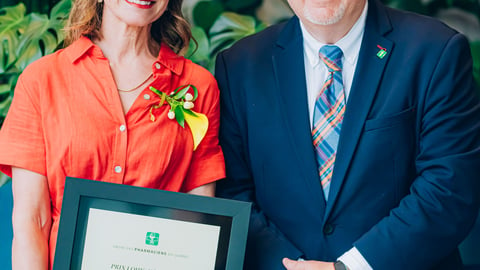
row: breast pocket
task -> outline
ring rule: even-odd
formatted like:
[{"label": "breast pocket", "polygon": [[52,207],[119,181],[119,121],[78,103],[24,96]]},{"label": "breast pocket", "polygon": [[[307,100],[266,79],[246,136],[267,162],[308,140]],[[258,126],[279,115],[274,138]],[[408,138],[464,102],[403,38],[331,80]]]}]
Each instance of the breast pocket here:
[{"label": "breast pocket", "polygon": [[413,121],[415,113],[415,107],[411,107],[398,113],[382,117],[370,119],[365,122],[364,131],[366,132],[381,129],[392,127]]},{"label": "breast pocket", "polygon": [[358,170],[363,171],[362,175],[364,179],[368,179],[368,184],[378,187],[386,193],[392,201],[392,205],[396,205],[400,199],[408,192],[409,185],[415,172],[416,135],[415,110],[414,106],[396,113],[367,120],[365,123],[363,132],[357,148],[357,155],[363,157],[369,157],[363,159]]}]

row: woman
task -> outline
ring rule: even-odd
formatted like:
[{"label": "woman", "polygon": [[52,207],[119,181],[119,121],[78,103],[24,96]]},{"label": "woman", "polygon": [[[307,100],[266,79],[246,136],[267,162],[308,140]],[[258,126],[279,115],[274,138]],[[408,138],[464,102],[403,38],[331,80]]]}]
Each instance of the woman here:
[{"label": "woman", "polygon": [[[222,151],[218,145],[219,92],[213,76],[204,69],[178,55],[187,48],[191,35],[188,25],[181,15],[182,0],[97,0],[76,0],[73,5],[67,29],[66,41],[69,46],[30,65],[19,78],[13,102],[0,134],[0,169],[13,177],[14,209],[13,217],[14,235],[12,251],[13,269],[47,269],[53,262],[65,177],[68,176],[210,196],[214,195],[215,181],[225,176]],[[193,141],[194,130],[177,115],[194,106],[191,110],[208,118],[208,129],[200,143]],[[173,91],[187,85],[195,86],[173,100],[164,97]],[[189,103],[184,110],[174,110],[175,104]],[[196,96],[194,89],[198,89],[198,98],[191,98]]]}]

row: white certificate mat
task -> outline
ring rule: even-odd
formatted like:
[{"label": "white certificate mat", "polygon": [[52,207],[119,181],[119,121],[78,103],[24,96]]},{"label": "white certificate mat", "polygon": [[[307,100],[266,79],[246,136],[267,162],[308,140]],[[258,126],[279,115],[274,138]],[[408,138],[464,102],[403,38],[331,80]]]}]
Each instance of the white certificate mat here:
[{"label": "white certificate mat", "polygon": [[220,226],[210,225],[141,215],[90,208],[89,210],[81,270],[121,269],[166,270],[174,269],[179,270],[214,270],[220,231]]}]

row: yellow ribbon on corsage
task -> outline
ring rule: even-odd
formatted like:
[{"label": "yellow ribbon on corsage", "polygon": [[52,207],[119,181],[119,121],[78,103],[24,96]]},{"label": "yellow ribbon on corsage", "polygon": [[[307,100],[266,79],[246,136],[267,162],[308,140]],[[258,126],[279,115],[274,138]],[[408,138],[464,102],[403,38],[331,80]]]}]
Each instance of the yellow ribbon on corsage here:
[{"label": "yellow ribbon on corsage", "polygon": [[[169,95],[162,92],[151,86],[150,85],[150,90],[159,96],[162,99],[158,105],[153,105],[150,109],[150,117],[151,121],[156,121],[155,117],[153,114],[153,109],[156,109],[162,106],[166,101],[169,105],[170,109],[167,115],[169,119],[175,119],[182,128],[185,128],[185,122],[187,123],[192,134],[194,146],[193,150],[195,150],[205,136],[209,125],[208,119],[205,115],[192,110],[194,106],[193,102],[198,98],[198,91],[196,87],[190,84],[181,86],[176,89]],[[188,91],[193,90],[193,95]]]}]

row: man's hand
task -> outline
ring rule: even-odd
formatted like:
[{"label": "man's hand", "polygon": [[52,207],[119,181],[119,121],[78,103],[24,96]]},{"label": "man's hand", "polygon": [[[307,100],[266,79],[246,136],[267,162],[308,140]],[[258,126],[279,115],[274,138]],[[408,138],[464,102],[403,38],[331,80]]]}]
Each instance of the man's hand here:
[{"label": "man's hand", "polygon": [[301,261],[291,260],[285,257],[282,261],[287,270],[334,270],[334,266],[332,262],[312,261]]}]

